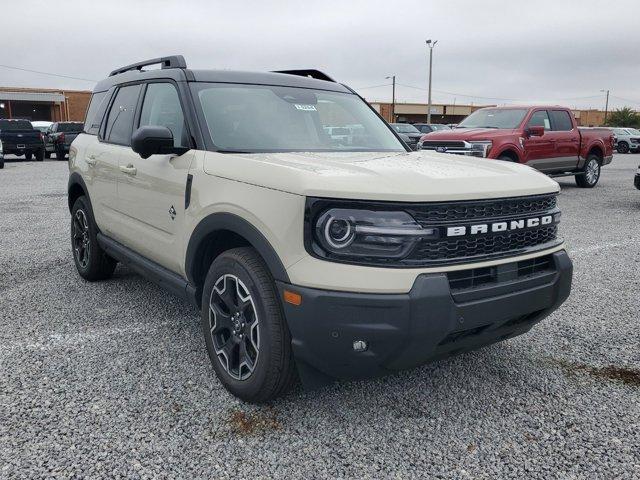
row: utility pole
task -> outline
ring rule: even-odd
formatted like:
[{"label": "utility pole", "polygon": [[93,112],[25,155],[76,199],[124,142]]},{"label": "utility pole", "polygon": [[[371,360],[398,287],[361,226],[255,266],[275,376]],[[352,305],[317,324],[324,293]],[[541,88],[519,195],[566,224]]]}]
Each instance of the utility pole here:
[{"label": "utility pole", "polygon": [[395,123],[395,96],[396,76],[395,75],[386,77],[386,79],[392,79],[392,102],[391,119],[391,123]]},{"label": "utility pole", "polygon": [[605,126],[607,122],[608,111],[609,93],[609,92],[608,88],[607,90],[601,90],[601,92],[606,92],[605,111],[604,118],[604,122]]},{"label": "utility pole", "polygon": [[433,43],[431,39],[426,40],[426,44],[429,48],[429,72],[428,91],[428,95],[427,118],[427,123],[430,124],[431,122],[431,111],[432,97],[431,93],[432,89],[432,68],[433,48],[437,44],[437,40],[433,41]]}]

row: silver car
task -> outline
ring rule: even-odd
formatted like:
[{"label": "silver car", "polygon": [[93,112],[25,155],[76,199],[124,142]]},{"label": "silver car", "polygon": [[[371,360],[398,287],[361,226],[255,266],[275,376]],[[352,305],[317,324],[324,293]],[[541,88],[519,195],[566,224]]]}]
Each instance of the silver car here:
[{"label": "silver car", "polygon": [[640,130],[633,128],[612,128],[613,132],[616,138],[616,146],[618,153],[638,152],[640,149]]}]

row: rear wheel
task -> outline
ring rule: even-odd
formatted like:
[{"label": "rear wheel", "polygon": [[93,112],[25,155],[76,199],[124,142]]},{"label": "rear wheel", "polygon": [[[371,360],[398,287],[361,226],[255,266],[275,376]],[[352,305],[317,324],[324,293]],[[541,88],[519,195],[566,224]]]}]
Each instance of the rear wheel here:
[{"label": "rear wheel", "polygon": [[65,157],[65,153],[63,148],[56,148],[56,158],[59,160],[63,160]]},{"label": "rear wheel", "polygon": [[245,247],[228,250],[217,257],[210,268],[205,281],[202,300],[201,323],[208,353],[217,377],[229,392],[245,401],[256,403],[266,402],[280,395],[290,387],[295,377],[295,370],[291,347],[291,338],[278,299],[275,283],[262,259],[254,249]]},{"label": "rear wheel", "polygon": [[619,142],[617,146],[617,152],[623,154],[625,154],[629,152],[630,148],[628,143],[624,142]]},{"label": "rear wheel", "polygon": [[91,281],[101,280],[109,278],[115,269],[117,262],[106,254],[99,245],[97,239],[97,234],[98,230],[89,207],[88,202],[83,195],[76,200],[72,209],[71,228],[71,239],[74,261],[79,274],[85,279]]},{"label": "rear wheel", "polygon": [[50,159],[51,157],[51,152],[45,151],[44,156],[46,159]]},{"label": "rear wheel", "polygon": [[43,161],[45,156],[44,153],[44,149],[40,149],[35,152],[35,160],[38,161]]},{"label": "rear wheel", "polygon": [[30,161],[32,160],[33,156],[32,152],[30,151],[26,152],[25,153],[25,160]]},{"label": "rear wheel", "polygon": [[0,169],[3,169],[4,167],[4,159],[1,155],[0,157]]},{"label": "rear wheel", "polygon": [[595,154],[588,154],[584,167],[583,167],[580,174],[575,176],[575,180],[578,187],[583,188],[593,188],[598,182],[601,173],[600,158]]}]

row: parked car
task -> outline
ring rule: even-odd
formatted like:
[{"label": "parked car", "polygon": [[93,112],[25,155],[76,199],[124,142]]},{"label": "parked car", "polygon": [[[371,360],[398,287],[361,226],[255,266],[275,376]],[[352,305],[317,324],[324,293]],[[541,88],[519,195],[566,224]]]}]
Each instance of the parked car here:
[{"label": "parked car", "polygon": [[449,130],[452,128],[447,125],[439,124],[416,123],[412,125],[417,128],[421,133],[426,134],[434,131]]},{"label": "parked car", "polygon": [[[182,55],[155,59],[120,68],[95,86],[86,116],[85,129],[72,143],[69,164],[68,199],[73,260],[80,276],[92,282],[109,278],[120,261],[198,307],[207,351],[219,381],[232,393],[245,401],[264,402],[284,393],[298,375],[304,386],[316,387],[334,379],[368,377],[418,365],[523,334],[561,305],[571,292],[572,265],[559,234],[558,183],[525,166],[462,158],[457,162],[431,152],[410,152],[397,133],[353,90],[314,70],[256,73],[188,69]],[[341,116],[363,127],[369,140],[366,148],[338,145],[324,132],[322,119]],[[162,69],[143,69],[161,63]]]},{"label": "parked car", "polygon": [[600,177],[601,167],[612,162],[614,139],[612,132],[605,128],[579,129],[571,110],[557,106],[515,106],[513,107],[492,107],[480,109],[471,114],[454,129],[450,131],[435,132],[422,137],[419,148],[444,153],[490,158],[525,164],[552,176],[574,176],[578,187],[590,188],[596,185]]},{"label": "parked car", "polygon": [[44,160],[44,145],[43,134],[39,131],[34,129],[30,121],[22,119],[0,119],[0,141],[2,145],[3,156],[10,155],[24,156],[26,160],[31,160],[35,155],[35,160],[40,161]]},{"label": "parked car", "polygon": [[78,134],[82,132],[84,124],[81,122],[56,122],[51,125],[46,135],[46,146],[45,157],[50,158],[52,153],[55,153],[57,159],[64,159],[69,152],[70,145],[77,136]]},{"label": "parked car", "polygon": [[410,124],[400,123],[392,123],[391,125],[393,129],[397,132],[404,142],[413,150],[417,150],[417,144],[423,134],[414,126]]},{"label": "parked car", "polygon": [[611,128],[616,138],[616,149],[618,153],[625,154],[630,152],[637,153],[640,149],[640,131],[634,128]]}]

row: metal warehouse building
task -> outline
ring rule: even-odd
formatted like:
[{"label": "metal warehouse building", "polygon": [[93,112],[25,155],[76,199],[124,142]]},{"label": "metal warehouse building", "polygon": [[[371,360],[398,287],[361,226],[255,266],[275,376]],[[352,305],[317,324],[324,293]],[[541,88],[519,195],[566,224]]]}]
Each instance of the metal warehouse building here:
[{"label": "metal warehouse building", "polygon": [[64,90],[0,87],[0,118],[21,118],[33,121],[83,121],[84,117],[91,95],[91,91]]}]

